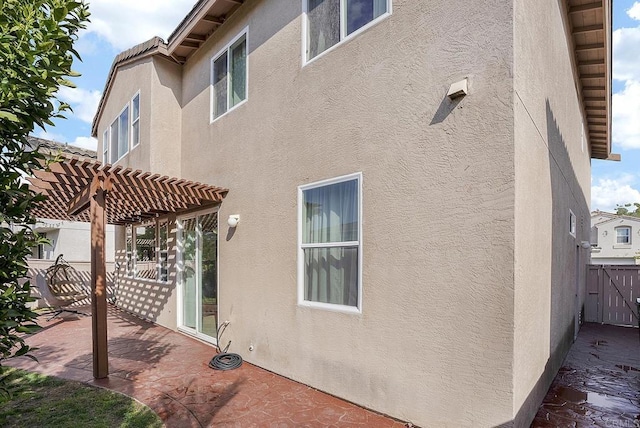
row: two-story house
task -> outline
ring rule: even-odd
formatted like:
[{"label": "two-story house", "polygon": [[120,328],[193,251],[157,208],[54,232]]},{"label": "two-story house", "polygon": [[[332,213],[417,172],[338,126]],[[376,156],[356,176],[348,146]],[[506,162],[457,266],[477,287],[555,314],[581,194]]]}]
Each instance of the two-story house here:
[{"label": "two-story house", "polygon": [[214,344],[218,325],[229,322],[223,341],[249,362],[369,408],[423,426],[525,426],[531,421],[573,340],[583,302],[589,237],[590,161],[610,157],[611,4],[609,0],[414,1],[406,0],[200,0],[165,42],[157,37],[120,54],[114,61],[92,129],[104,162],[229,188],[221,205],[180,215],[163,215],[117,231],[116,248],[127,270],[118,304],[167,327]]},{"label": "two-story house", "polygon": [[640,253],[640,218],[629,216],[620,215],[599,211],[593,211],[591,214],[591,243],[592,247],[591,254],[592,264],[631,265],[638,264]]}]

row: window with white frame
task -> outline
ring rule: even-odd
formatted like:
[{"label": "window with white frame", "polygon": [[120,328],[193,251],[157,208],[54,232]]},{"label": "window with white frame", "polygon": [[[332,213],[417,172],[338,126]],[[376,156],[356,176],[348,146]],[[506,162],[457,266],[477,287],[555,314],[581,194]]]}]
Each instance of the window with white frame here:
[{"label": "window with white frame", "polygon": [[168,224],[165,220],[165,222],[160,223],[158,230],[158,277],[160,281],[164,282],[168,282]]},{"label": "window with white frame", "polygon": [[126,263],[126,267],[125,276],[134,276],[134,269],[133,248],[132,225],[127,225],[126,228],[126,244],[125,253]]},{"label": "window with white frame", "polygon": [[135,247],[134,251],[135,257],[135,277],[147,279],[157,279],[156,258],[156,222],[134,227],[135,235]]},{"label": "window with white frame", "polygon": [[306,44],[307,60],[310,60],[323,52],[384,15],[389,13],[391,9],[391,0],[305,0],[306,6],[306,20],[307,24],[306,33]]},{"label": "window with white frame", "polygon": [[212,59],[212,80],[211,117],[212,120],[217,118],[241,103],[247,98],[247,35],[246,31],[238,37],[227,47]]},{"label": "window with white frame", "polygon": [[625,244],[630,245],[631,243],[631,227],[625,226],[621,226],[623,227],[617,227],[616,230],[616,243],[619,244]]},{"label": "window with white frame", "polygon": [[139,126],[140,108],[139,110],[140,97],[138,93],[133,98],[131,102],[131,137],[132,147],[136,147],[140,141],[140,130]]},{"label": "window with white frame", "polygon": [[326,304],[337,305],[359,309],[361,289],[360,276],[361,241],[360,232],[361,215],[360,210],[360,199],[361,173],[347,176],[299,187],[299,283],[300,303],[322,306]]},{"label": "window with white frame", "polygon": [[116,119],[112,123],[109,129],[110,135],[110,146],[109,150],[111,163],[114,163],[127,153],[129,148],[129,106],[127,105]]},{"label": "window with white frame", "polygon": [[106,164],[107,163],[109,163],[108,154],[109,145],[108,134],[108,130],[105,130],[103,134],[102,145],[103,143],[103,151],[102,162]]},{"label": "window with white frame", "polygon": [[126,270],[125,275],[137,278],[156,280],[163,282],[168,282],[168,222],[164,219],[163,221],[127,226],[126,231]]},{"label": "window with white frame", "polygon": [[570,210],[569,213],[569,232],[571,236],[575,237],[576,235],[576,217],[574,213]]}]

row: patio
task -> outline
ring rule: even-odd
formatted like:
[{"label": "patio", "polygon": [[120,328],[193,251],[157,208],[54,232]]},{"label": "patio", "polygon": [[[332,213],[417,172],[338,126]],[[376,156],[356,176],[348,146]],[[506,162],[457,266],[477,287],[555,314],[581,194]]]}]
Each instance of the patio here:
[{"label": "patio", "polygon": [[38,364],[26,358],[11,359],[8,365],[49,375],[85,382],[124,393],[137,399],[155,410],[169,427],[194,427],[217,426],[241,427],[262,426],[322,426],[405,427],[404,423],[370,411],[244,362],[238,370],[218,371],[209,368],[207,364],[216,352],[213,347],[181,334],[142,320],[109,305],[108,314],[109,377],[95,380],[93,376],[92,360],[91,317],[74,315],[47,322],[41,317],[42,330],[28,338],[27,342],[38,349],[32,353],[39,359]]},{"label": "patio", "polygon": [[638,329],[625,327],[588,323],[583,325],[576,340],[548,392],[531,427],[607,427],[634,428],[640,426],[640,339]]}]

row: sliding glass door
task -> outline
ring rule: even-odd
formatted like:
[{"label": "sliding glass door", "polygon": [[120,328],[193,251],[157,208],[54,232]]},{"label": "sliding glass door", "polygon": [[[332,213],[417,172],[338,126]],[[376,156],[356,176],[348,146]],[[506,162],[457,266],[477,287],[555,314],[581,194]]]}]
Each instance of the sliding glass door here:
[{"label": "sliding glass door", "polygon": [[178,322],[180,329],[209,341],[214,341],[216,335],[218,306],[217,281],[217,249],[218,241],[217,212],[212,212],[178,219],[179,279],[179,304],[180,308]]}]

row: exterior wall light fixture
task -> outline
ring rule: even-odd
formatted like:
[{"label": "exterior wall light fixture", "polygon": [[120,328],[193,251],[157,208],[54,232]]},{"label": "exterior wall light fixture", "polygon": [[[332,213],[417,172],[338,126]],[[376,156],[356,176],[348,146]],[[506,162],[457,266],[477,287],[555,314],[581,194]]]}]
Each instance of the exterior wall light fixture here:
[{"label": "exterior wall light fixture", "polygon": [[237,215],[230,215],[228,218],[227,223],[230,228],[235,228],[239,222],[240,218],[240,216],[236,214]]}]

